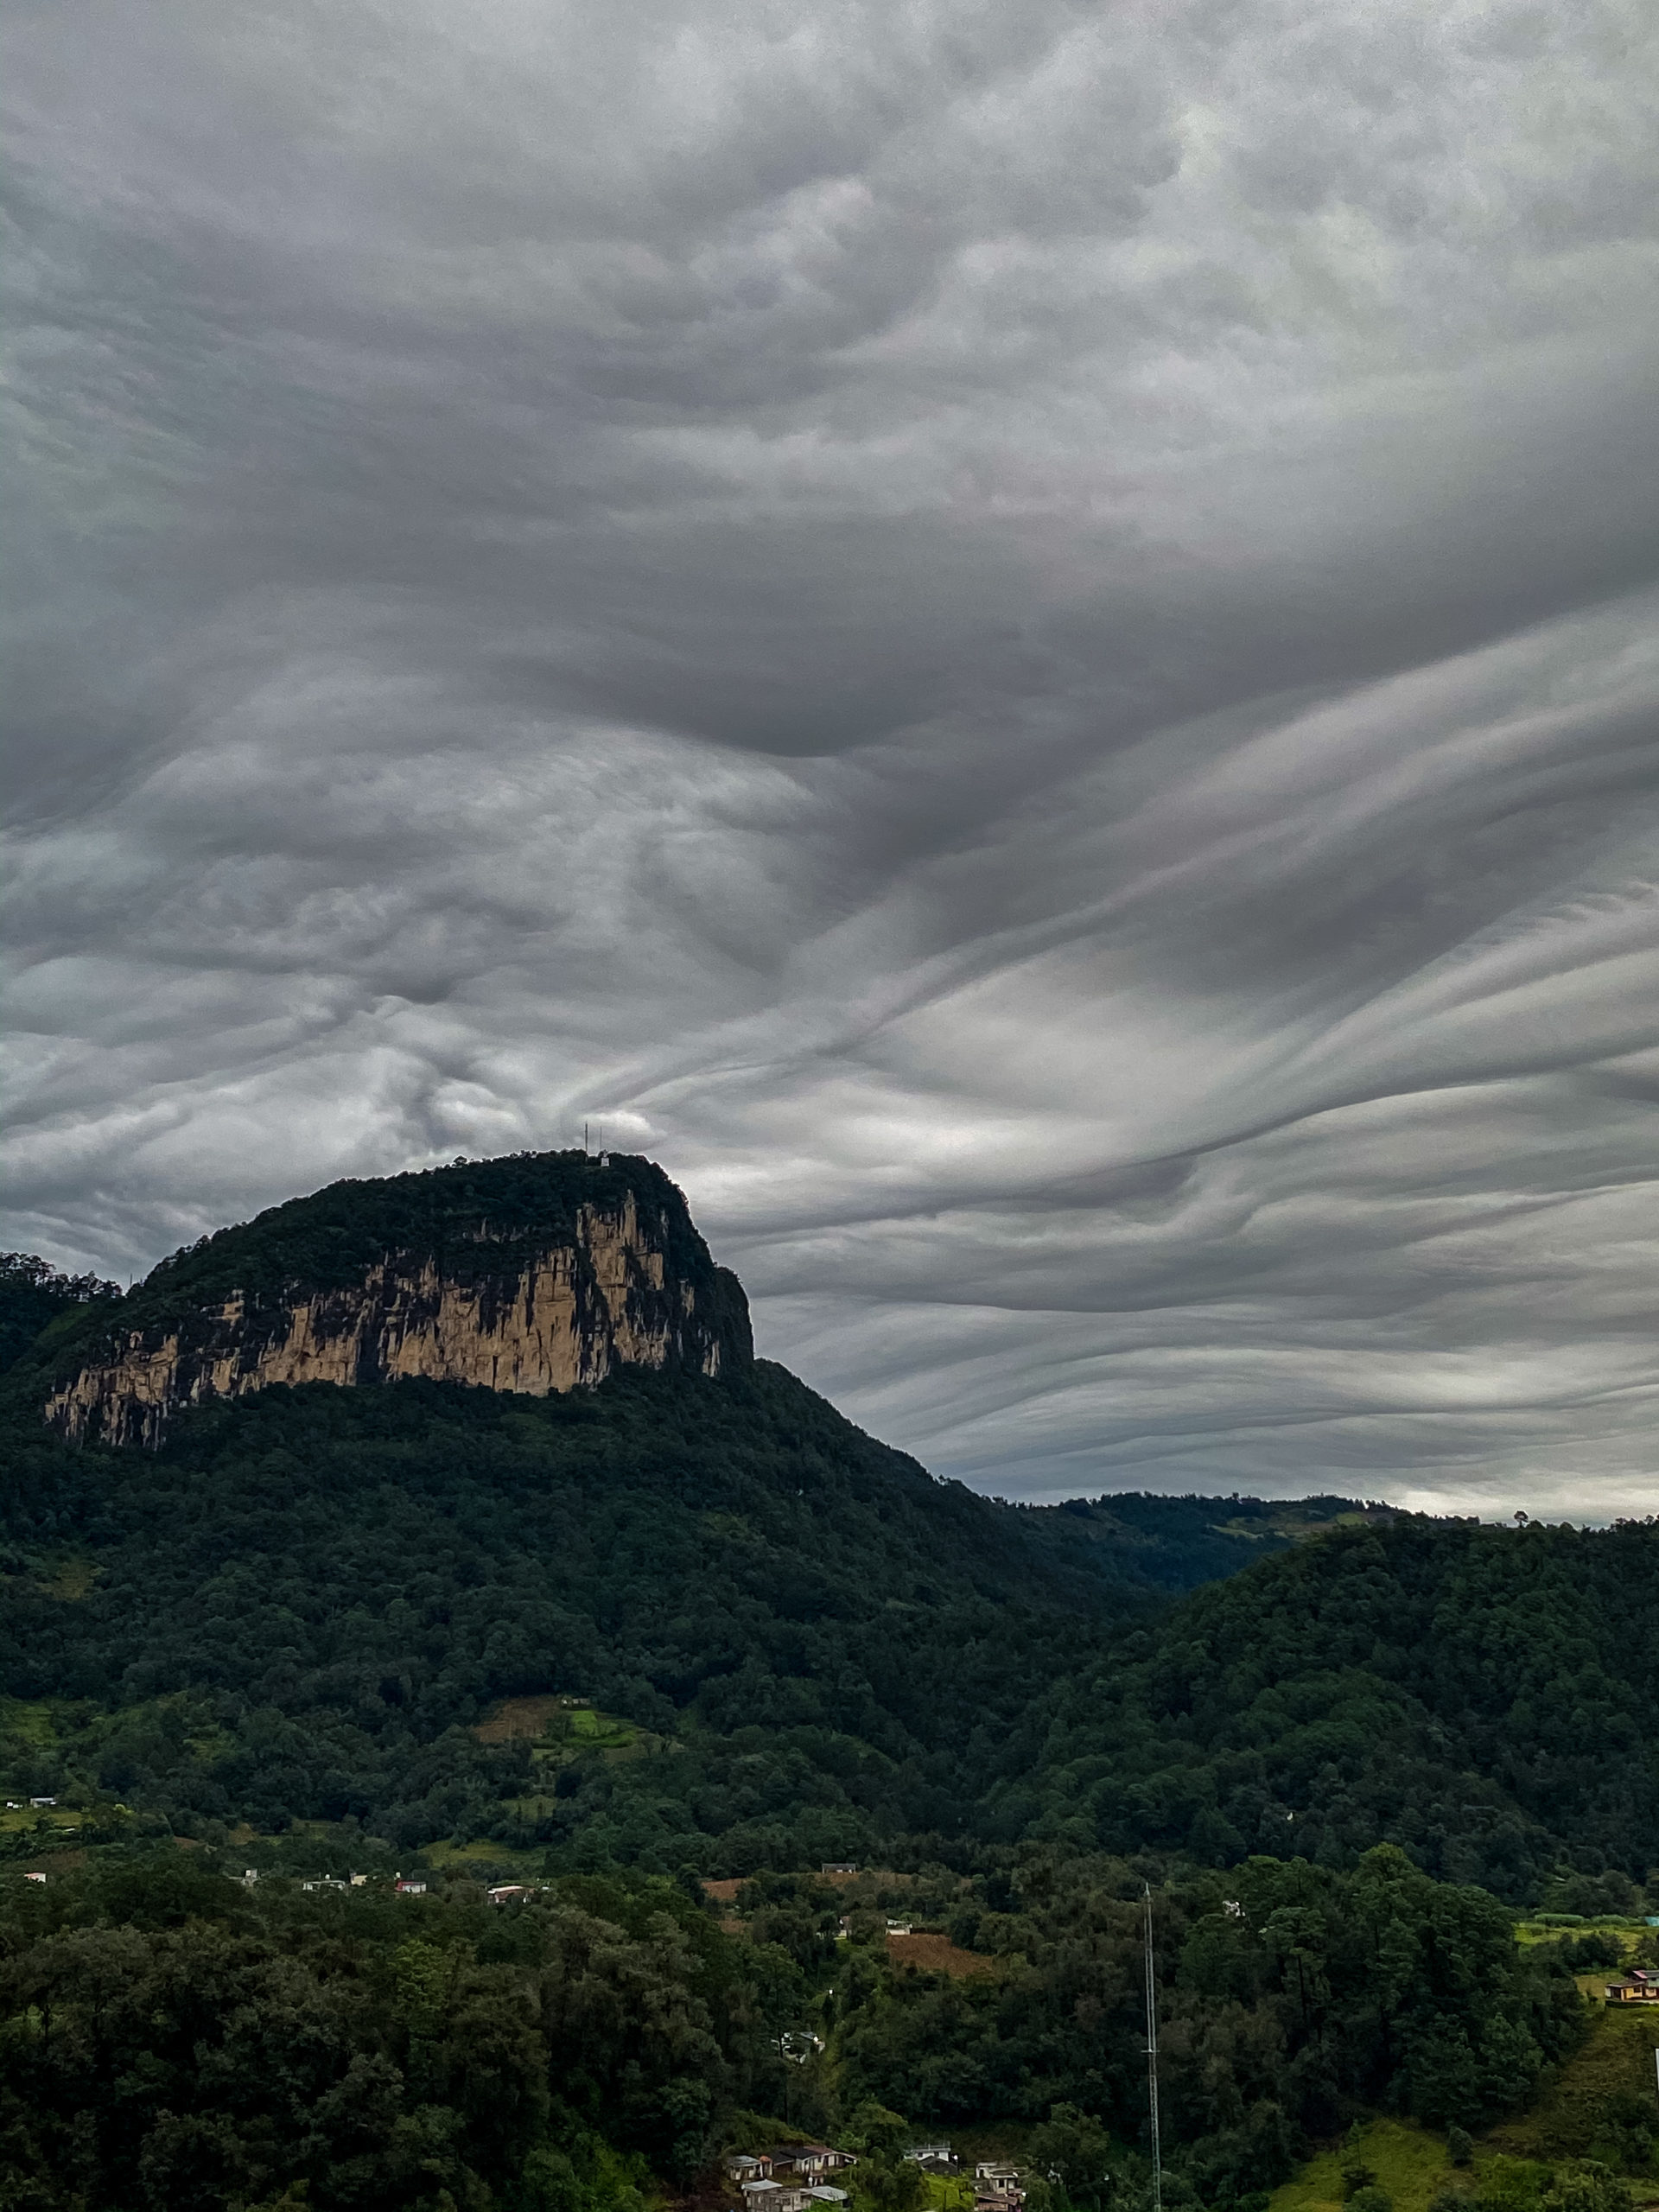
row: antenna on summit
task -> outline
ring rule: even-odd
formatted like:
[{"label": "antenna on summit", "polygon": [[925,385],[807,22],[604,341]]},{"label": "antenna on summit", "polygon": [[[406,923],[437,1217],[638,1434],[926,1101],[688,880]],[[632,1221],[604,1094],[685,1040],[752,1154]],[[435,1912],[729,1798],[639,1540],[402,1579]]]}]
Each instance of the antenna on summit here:
[{"label": "antenna on summit", "polygon": [[1155,1975],[1153,1923],[1153,1903],[1150,1885],[1146,1883],[1144,1904],[1144,1958],[1147,2013],[1148,2100],[1152,2160],[1152,2212],[1161,2212],[1161,2165]]},{"label": "antenna on summit", "polygon": [[584,1120],[583,1129],[583,1139],[582,1147],[585,1155],[588,1153],[589,1147],[588,1123]]}]

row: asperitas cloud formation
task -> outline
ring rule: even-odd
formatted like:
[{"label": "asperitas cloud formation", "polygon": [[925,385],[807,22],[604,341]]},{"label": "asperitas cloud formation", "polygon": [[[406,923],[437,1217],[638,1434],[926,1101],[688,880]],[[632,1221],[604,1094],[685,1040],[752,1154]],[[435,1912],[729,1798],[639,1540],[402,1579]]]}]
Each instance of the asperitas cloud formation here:
[{"label": "asperitas cloud formation", "polygon": [[8,1244],[124,1276],[205,1229],[335,1177],[576,1140],[584,1122],[664,1161],[755,1299],[760,1345],[936,1468],[1013,1497],[1127,1488],[1338,1491],[1467,1511],[1643,1512],[1659,1479],[1659,18],[1636,0],[1331,0],[694,4],[61,4],[17,10],[10,32],[7,568]]}]

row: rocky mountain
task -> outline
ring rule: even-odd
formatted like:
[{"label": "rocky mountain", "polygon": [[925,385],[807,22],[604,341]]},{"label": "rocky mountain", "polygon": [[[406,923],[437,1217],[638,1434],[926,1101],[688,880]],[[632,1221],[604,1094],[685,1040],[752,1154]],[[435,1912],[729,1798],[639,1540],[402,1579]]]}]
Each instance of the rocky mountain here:
[{"label": "rocky mountain", "polygon": [[[1260,2212],[1308,2136],[1334,2139],[1367,2104],[1436,2126],[1503,2112],[1567,2055],[1583,2018],[1566,1949],[1516,1946],[1510,1911],[1442,1875],[1570,1914],[1640,1911],[1659,1806],[1659,1528],[1483,1529],[1343,1501],[1116,1496],[1033,1508],[978,1496],[864,1434],[794,1376],[752,1353],[743,1293],[712,1261],[673,1185],[648,1161],[546,1154],[330,1188],[178,1254],[127,1297],[24,1255],[0,1260],[0,1799],[14,1800],[0,1846],[0,2162],[16,2205],[156,2205],[392,2202],[543,2208],[639,2206],[636,2158],[653,2161],[664,2201],[734,2130],[849,2126],[864,2173],[910,2130],[1027,2123],[1038,2174],[1090,2156],[1084,2211],[1144,2189],[1144,2163],[1103,2164],[1140,2122],[1143,1884],[1157,1885],[1166,2201],[1192,2212]],[[1603,2165],[1529,2212],[1630,2212]],[[1617,2088],[1580,2143],[1649,2158]],[[925,1929],[926,1958],[893,1951],[882,1923],[894,1908]],[[849,1889],[811,1871],[852,1860],[867,1870]],[[416,1856],[431,1897],[391,1888]]]},{"label": "rocky mountain", "polygon": [[225,1230],[164,1262],[124,1300],[99,1301],[66,1337],[45,1347],[41,1409],[48,1424],[67,1441],[155,1446],[181,1408],[278,1385],[322,1382],[350,1387],[414,1376],[539,1396],[599,1382],[618,1368],[684,1369],[715,1376],[753,1357],[746,1300],[734,1275],[715,1266],[677,1186],[646,1159],[566,1151],[465,1164],[372,1182],[345,1181]]}]

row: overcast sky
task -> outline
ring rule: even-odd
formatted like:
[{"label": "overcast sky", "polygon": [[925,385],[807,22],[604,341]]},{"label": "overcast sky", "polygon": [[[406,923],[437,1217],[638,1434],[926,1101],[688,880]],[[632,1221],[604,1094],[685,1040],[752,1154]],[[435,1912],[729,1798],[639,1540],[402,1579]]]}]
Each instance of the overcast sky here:
[{"label": "overcast sky", "polygon": [[1152,0],[1152,4],[473,0],[39,3],[10,8],[5,695],[12,1093],[1,1243],[126,1278],[189,1236],[331,1179],[605,1135],[664,1163],[754,1300],[760,1346],[938,1469],[1012,1497],[1192,1487],[1605,1516],[1659,1507],[1659,79],[1651,0]]}]

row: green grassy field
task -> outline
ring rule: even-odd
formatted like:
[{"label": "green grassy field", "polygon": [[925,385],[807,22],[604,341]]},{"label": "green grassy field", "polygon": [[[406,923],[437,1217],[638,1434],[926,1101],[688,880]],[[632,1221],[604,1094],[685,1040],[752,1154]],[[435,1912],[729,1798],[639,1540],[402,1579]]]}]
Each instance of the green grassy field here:
[{"label": "green grassy field", "polygon": [[1637,1939],[1649,1930],[1646,1918],[1611,1915],[1576,1922],[1569,1926],[1534,1922],[1521,1922],[1516,1928],[1516,1940],[1523,1948],[1593,1931],[1617,1936],[1627,1955]]},{"label": "green grassy field", "polygon": [[1611,2098],[1632,2095],[1650,2105],[1656,2101],[1656,2050],[1659,2050],[1659,2019],[1653,2012],[1606,2008],[1599,2014],[1585,2044],[1562,2070],[1559,2078],[1531,2109],[1501,2124],[1488,2139],[1493,2149],[1513,2155],[1541,2159],[1589,2156],[1600,2128],[1602,2111]]},{"label": "green grassy field", "polygon": [[78,1831],[83,1823],[83,1815],[73,1809],[62,1808],[38,1809],[26,1806],[16,1811],[0,1810],[0,1832],[11,1834],[39,1828],[54,1831]]},{"label": "green grassy field", "polygon": [[[1443,2138],[1406,2120],[1377,2118],[1363,2128],[1361,2153],[1399,2212],[1424,2212],[1437,2192],[1447,2185],[1477,2194],[1483,2173],[1498,2158],[1514,2158],[1548,2163],[1597,2155],[1610,2100],[1633,2097],[1652,2107],[1659,2092],[1655,2052],[1659,2051],[1659,2007],[1651,2012],[1602,2008],[1596,2015],[1586,2042],[1532,2108],[1500,2123],[1476,2145],[1473,2166],[1460,2172],[1450,2166]],[[1342,2212],[1341,2166],[1350,2153],[1341,2146],[1318,2154],[1272,2196],[1271,2212]],[[1659,2203],[1659,2174],[1629,2177],[1637,2205]],[[1593,1985],[1598,1976],[1580,1978]]]},{"label": "green grassy field", "polygon": [[56,1732],[52,1700],[27,1701],[10,1698],[0,1698],[0,1733],[43,1749],[54,1741]]},{"label": "green grassy field", "polygon": [[438,1872],[447,1872],[486,1865],[502,1867],[508,1879],[538,1873],[541,1865],[540,1851],[523,1852],[486,1839],[478,1839],[460,1847],[448,1841],[425,1845],[418,1855],[421,1860]]},{"label": "green grassy field", "polygon": [[592,1707],[576,1708],[570,1713],[569,1724],[571,1735],[587,1748],[620,1749],[632,1742],[641,1733],[636,1725],[624,1719],[604,1713]]},{"label": "green grassy field", "polygon": [[[1408,2121],[1379,2118],[1363,2126],[1359,2155],[1376,2173],[1379,2185],[1389,2194],[1397,2212],[1424,2212],[1438,2190],[1460,2178],[1449,2163],[1444,2139]],[[1338,2212],[1344,2202],[1340,2168],[1351,2153],[1338,2147],[1316,2156],[1272,2196],[1271,2212]]]}]

